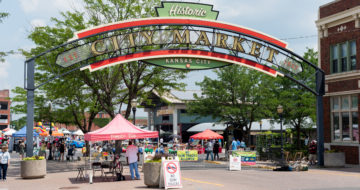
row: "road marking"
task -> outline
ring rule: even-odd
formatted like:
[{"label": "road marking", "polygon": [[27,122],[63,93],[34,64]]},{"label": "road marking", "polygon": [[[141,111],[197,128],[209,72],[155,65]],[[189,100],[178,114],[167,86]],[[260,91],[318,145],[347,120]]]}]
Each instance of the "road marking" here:
[{"label": "road marking", "polygon": [[181,179],[193,182],[207,184],[216,186],[220,187],[224,187],[224,185],[222,184],[212,183],[210,182],[197,180],[189,178],[184,178],[184,177]]},{"label": "road marking", "polygon": [[354,174],[346,174],[341,172],[325,171],[317,171],[312,170],[308,171],[311,173],[324,174],[334,175],[345,176],[356,177],[360,177],[360,175],[358,173]]}]

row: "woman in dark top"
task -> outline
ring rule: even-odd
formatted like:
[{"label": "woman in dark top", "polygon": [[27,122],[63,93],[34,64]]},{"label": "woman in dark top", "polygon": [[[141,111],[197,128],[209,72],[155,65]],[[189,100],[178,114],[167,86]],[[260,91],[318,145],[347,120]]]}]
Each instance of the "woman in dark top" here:
[{"label": "woman in dark top", "polygon": [[217,160],[219,160],[219,154],[218,156],[219,150],[220,145],[217,139],[216,141],[213,148],[214,156],[214,160],[216,160],[216,156],[217,156]]},{"label": "woman in dark top", "polygon": [[64,161],[64,156],[65,148],[65,144],[63,141],[60,145],[60,153],[61,161]]}]

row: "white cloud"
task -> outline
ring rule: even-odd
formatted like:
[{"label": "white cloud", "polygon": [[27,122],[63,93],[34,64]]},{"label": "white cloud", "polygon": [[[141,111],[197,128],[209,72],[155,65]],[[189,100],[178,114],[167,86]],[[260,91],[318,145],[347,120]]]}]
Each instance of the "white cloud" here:
[{"label": "white cloud", "polygon": [[42,19],[33,19],[31,22],[31,26],[34,27],[41,27],[46,26],[46,21]]},{"label": "white cloud", "polygon": [[20,2],[21,6],[25,13],[28,13],[33,12],[37,10],[39,6],[40,0],[20,0]]},{"label": "white cloud", "polygon": [[75,8],[79,9],[81,6],[81,2],[78,0],[19,0],[21,5],[21,7],[25,13],[33,13],[42,12],[50,13],[63,11],[67,11],[71,10]]},{"label": "white cloud", "polygon": [[10,67],[10,63],[5,60],[5,62],[1,63],[0,64],[0,79],[2,80],[7,78],[8,76],[8,70]]}]

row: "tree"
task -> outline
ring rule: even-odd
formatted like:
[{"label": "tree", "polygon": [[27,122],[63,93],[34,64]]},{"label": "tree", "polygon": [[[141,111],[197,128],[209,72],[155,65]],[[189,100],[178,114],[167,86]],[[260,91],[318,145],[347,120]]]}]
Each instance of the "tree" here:
[{"label": "tree", "polygon": [[194,94],[195,101],[189,102],[188,109],[190,114],[196,114],[202,116],[207,116],[211,115],[214,118],[218,118],[222,121],[229,123],[241,132],[247,143],[248,142],[251,128],[252,122],[271,115],[271,110],[274,106],[272,93],[270,93],[273,87],[273,78],[257,71],[247,69],[247,68],[236,65],[230,66],[218,69],[215,72],[217,75],[216,79],[211,79],[207,77],[200,83],[196,84],[200,86],[202,93],[201,97]]},{"label": "tree", "polygon": [[[92,91],[97,97],[104,111],[108,113],[112,119],[118,112],[119,114],[124,103],[126,105],[125,119],[129,117],[131,109],[129,102],[137,98],[145,99],[153,89],[157,89],[160,92],[171,89],[180,89],[185,85],[176,81],[185,77],[184,72],[156,67],[149,65],[139,61],[140,62],[131,63],[115,66],[105,70],[95,72],[90,75],[86,72],[82,72],[81,74],[85,82],[92,90]],[[104,2],[96,0],[85,0],[85,11],[90,20],[89,24],[93,26],[102,24],[137,18],[143,18],[151,16],[155,16],[154,6],[159,4],[159,0],[139,1],[141,0],[123,1],[113,0]],[[119,109],[115,109],[117,105]]]},{"label": "tree", "polygon": [[[280,104],[283,106],[284,110],[283,116],[284,120],[284,124],[288,124],[294,127],[296,134],[296,145],[297,149],[301,149],[301,133],[305,134],[306,128],[313,126],[316,118],[316,97],[310,92],[286,78],[279,78],[274,92],[278,98]],[[315,85],[315,81],[314,77],[310,77],[314,74],[308,72],[308,69],[304,68],[304,72],[300,73],[298,77],[309,79],[303,82],[314,89]],[[304,59],[316,64],[318,59],[318,52],[308,48],[304,55]],[[303,67],[309,67],[305,63]]]},{"label": "tree", "polygon": [[[2,23],[4,18],[8,17],[9,15],[9,13],[5,12],[0,12],[0,23]],[[4,62],[5,61],[4,58],[8,53],[5,52],[1,52],[0,50],[0,62]],[[0,4],[1,2],[3,0],[0,0]]]}]

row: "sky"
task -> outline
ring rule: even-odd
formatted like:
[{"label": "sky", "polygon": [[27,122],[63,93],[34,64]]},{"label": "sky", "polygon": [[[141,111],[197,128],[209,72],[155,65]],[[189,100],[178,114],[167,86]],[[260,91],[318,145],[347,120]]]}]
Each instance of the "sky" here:
[{"label": "sky", "polygon": [[[288,43],[288,48],[302,56],[307,47],[317,49],[317,29],[314,21],[318,19],[318,7],[333,0],[189,0],[186,2],[197,2],[210,4],[214,4],[214,9],[219,11],[218,20],[250,28],[271,35]],[[11,15],[0,24],[0,51],[6,52],[12,50],[24,49],[29,50],[35,46],[27,37],[36,26],[54,25],[51,21],[51,17],[60,18],[60,12],[65,11],[70,11],[74,8],[81,8],[80,0],[2,0],[0,3],[0,12],[7,12]],[[13,89],[18,86],[24,87],[24,64],[25,58],[19,54],[15,54],[7,57],[5,62],[0,64],[0,89]],[[200,89],[194,84],[203,80],[204,76],[216,77],[212,71],[193,71],[188,74],[187,78],[182,81],[187,84],[186,89],[191,90]],[[139,109],[139,116],[146,116],[145,112]]]}]

